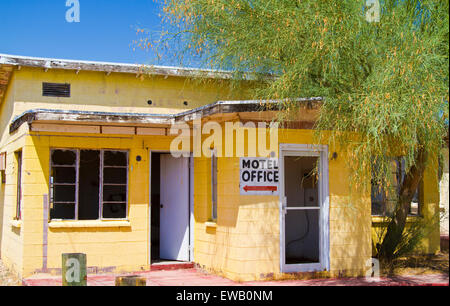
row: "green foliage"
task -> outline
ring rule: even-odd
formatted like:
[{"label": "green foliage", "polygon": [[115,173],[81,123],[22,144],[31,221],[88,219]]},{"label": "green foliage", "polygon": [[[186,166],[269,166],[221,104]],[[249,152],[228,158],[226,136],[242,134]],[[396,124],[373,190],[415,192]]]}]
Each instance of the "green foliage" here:
[{"label": "green foliage", "polygon": [[297,109],[296,97],[325,97],[316,129],[318,140],[341,146],[350,156],[354,184],[364,186],[375,159],[379,168],[376,180],[389,184],[391,156],[404,156],[407,170],[415,164],[417,151],[422,148],[430,157],[437,153],[447,132],[444,120],[448,120],[449,0],[380,0],[381,17],[379,22],[367,22],[365,1],[314,0],[162,0],[162,5],[166,28],[159,37],[151,37],[152,45],[162,55],[175,56],[182,65],[189,66],[194,59],[202,61],[203,67],[233,71],[236,79],[249,78],[260,81],[253,91],[256,99],[279,99],[284,106],[285,116]]}]

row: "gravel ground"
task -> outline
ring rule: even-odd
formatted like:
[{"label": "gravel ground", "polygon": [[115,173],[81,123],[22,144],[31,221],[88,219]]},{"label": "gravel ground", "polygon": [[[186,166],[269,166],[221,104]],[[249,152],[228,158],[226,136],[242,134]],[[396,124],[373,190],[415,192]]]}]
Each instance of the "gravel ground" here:
[{"label": "gravel ground", "polygon": [[1,260],[0,261],[0,286],[18,286],[20,283],[18,279],[4,266]]}]

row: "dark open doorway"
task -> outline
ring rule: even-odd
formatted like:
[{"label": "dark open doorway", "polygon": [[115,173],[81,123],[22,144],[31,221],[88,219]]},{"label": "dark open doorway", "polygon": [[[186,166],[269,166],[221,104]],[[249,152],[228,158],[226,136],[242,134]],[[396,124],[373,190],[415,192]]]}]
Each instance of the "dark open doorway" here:
[{"label": "dark open doorway", "polygon": [[160,256],[160,196],[160,165],[161,153],[152,153],[151,156],[151,221],[151,263],[155,263],[161,261]]}]

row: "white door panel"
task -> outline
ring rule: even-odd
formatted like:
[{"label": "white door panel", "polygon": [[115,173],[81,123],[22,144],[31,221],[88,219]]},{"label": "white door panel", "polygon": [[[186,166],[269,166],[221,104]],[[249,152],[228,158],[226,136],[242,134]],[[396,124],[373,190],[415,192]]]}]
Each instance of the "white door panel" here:
[{"label": "white door panel", "polygon": [[189,261],[189,167],[189,158],[175,158],[169,154],[165,154],[161,156],[161,194],[160,225],[160,258],[170,260],[185,261]]}]

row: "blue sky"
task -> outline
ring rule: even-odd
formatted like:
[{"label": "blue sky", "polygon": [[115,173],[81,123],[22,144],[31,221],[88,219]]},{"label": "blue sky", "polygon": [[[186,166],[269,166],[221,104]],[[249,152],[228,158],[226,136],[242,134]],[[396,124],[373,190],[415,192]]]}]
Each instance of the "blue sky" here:
[{"label": "blue sky", "polygon": [[70,9],[66,5],[66,0],[0,0],[0,7],[0,53],[29,56],[69,59],[148,64],[155,64],[155,57],[152,53],[137,49],[133,52],[132,41],[137,38],[136,27],[144,27],[152,31],[160,29],[159,5],[153,0],[79,0],[80,6],[80,23],[67,23],[66,18],[66,12]]}]

